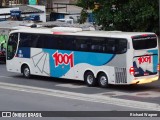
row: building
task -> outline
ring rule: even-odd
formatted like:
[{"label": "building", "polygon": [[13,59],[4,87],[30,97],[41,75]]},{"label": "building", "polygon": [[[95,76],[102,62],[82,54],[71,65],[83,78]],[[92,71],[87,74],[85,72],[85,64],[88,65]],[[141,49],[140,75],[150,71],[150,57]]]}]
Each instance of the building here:
[{"label": "building", "polygon": [[[6,7],[0,8],[0,21],[11,20],[21,20],[26,18],[32,15],[32,16],[34,15],[38,15],[40,19],[40,21],[46,22],[46,11],[45,6],[39,5],[22,5],[18,6]],[[11,13],[11,11],[14,11],[12,10],[20,11],[20,15],[21,13],[20,18],[22,19],[17,19],[15,16],[14,19]]]},{"label": "building", "polygon": [[49,0],[49,3],[48,0],[46,6],[46,10],[50,15],[50,20],[53,21],[57,20],[58,19],[73,19],[74,23],[75,22],[79,19],[82,8],[75,5],[76,1],[77,0]]},{"label": "building", "polygon": [[[79,7],[75,5],[75,4],[77,0],[35,0],[36,3],[34,4],[36,5],[34,5],[32,4],[30,0],[0,0],[0,5],[1,13],[2,11],[3,13],[2,8],[6,8],[21,7],[24,11],[23,6],[29,5],[33,5],[33,6],[29,6],[31,7],[31,11],[33,10],[32,8],[35,7],[36,6],[37,9],[37,7],[42,5],[46,7],[45,10],[46,11],[42,10],[42,11],[46,12],[47,20],[47,21],[66,18],[66,19],[70,18],[74,18],[76,21],[80,15],[82,8]],[[29,7],[28,6],[27,10],[29,11]],[[31,0],[33,1],[34,1],[34,0]],[[8,12],[7,13],[8,15]]]},{"label": "building", "polygon": [[[39,5],[44,5],[49,8],[55,3],[67,3],[70,4],[68,3],[75,4],[77,0],[35,0],[36,4]],[[0,0],[0,7],[3,7],[15,5],[23,5],[30,4],[30,0]]]}]

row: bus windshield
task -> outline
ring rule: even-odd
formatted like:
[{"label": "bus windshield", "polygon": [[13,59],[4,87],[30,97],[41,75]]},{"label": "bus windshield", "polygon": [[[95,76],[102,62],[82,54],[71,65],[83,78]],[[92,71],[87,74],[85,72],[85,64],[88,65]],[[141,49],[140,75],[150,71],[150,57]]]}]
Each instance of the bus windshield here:
[{"label": "bus windshield", "polygon": [[144,36],[136,36],[132,37],[133,43],[133,47],[135,50],[148,49],[157,47],[157,39],[156,35],[148,35]]},{"label": "bus windshield", "polygon": [[14,56],[16,52],[18,40],[18,33],[13,33],[15,34],[11,34],[8,41],[7,52],[7,60],[11,60]]}]

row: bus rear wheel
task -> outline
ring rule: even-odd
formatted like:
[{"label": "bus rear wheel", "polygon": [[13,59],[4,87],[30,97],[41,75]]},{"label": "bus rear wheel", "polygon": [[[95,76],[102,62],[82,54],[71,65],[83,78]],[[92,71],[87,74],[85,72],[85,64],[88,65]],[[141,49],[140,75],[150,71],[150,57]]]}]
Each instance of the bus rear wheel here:
[{"label": "bus rear wheel", "polygon": [[98,82],[99,86],[104,88],[109,87],[108,80],[108,78],[106,74],[105,73],[101,73],[98,77]]},{"label": "bus rear wheel", "polygon": [[28,66],[29,65],[25,65],[24,67],[23,65],[22,72],[24,77],[26,78],[30,78],[31,77],[30,70]]},{"label": "bus rear wheel", "polygon": [[97,82],[96,78],[95,78],[93,73],[90,71],[86,73],[85,72],[84,79],[84,80],[87,85],[87,86],[92,87],[96,86]]}]

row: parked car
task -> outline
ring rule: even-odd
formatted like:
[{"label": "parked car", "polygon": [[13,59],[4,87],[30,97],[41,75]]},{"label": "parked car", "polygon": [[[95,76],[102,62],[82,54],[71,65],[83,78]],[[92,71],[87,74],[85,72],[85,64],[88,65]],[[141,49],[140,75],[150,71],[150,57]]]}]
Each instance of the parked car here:
[{"label": "parked car", "polygon": [[6,61],[6,49],[2,46],[5,44],[0,44],[0,63],[5,63]]}]

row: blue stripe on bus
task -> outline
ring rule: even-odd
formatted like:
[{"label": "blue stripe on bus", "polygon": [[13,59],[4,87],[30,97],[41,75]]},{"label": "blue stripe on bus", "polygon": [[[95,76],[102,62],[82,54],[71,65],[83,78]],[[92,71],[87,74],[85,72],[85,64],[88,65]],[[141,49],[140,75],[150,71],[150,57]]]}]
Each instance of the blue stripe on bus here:
[{"label": "blue stripe on bus", "polygon": [[157,54],[157,55],[153,55],[153,72],[157,72],[158,59],[158,55],[158,50],[148,50],[147,52],[154,54]]},{"label": "blue stripe on bus", "polygon": [[[58,64],[56,67],[55,59],[53,57],[54,54],[57,53],[63,55],[71,55],[73,52],[73,56],[74,66],[78,64],[83,63],[89,64],[93,66],[101,66],[107,63],[113,59],[115,55],[113,54],[97,53],[85,52],[73,51],[75,52],[64,50],[55,50],[43,49],[44,52],[49,53],[50,59],[49,57],[50,61],[49,60],[50,64],[50,72],[52,77],[61,77],[67,73],[71,68],[72,67],[71,64]],[[61,62],[61,59],[60,60]]]},{"label": "blue stripe on bus", "polygon": [[17,52],[16,56],[20,58],[30,58],[30,56],[31,52],[29,47],[19,47]]}]

